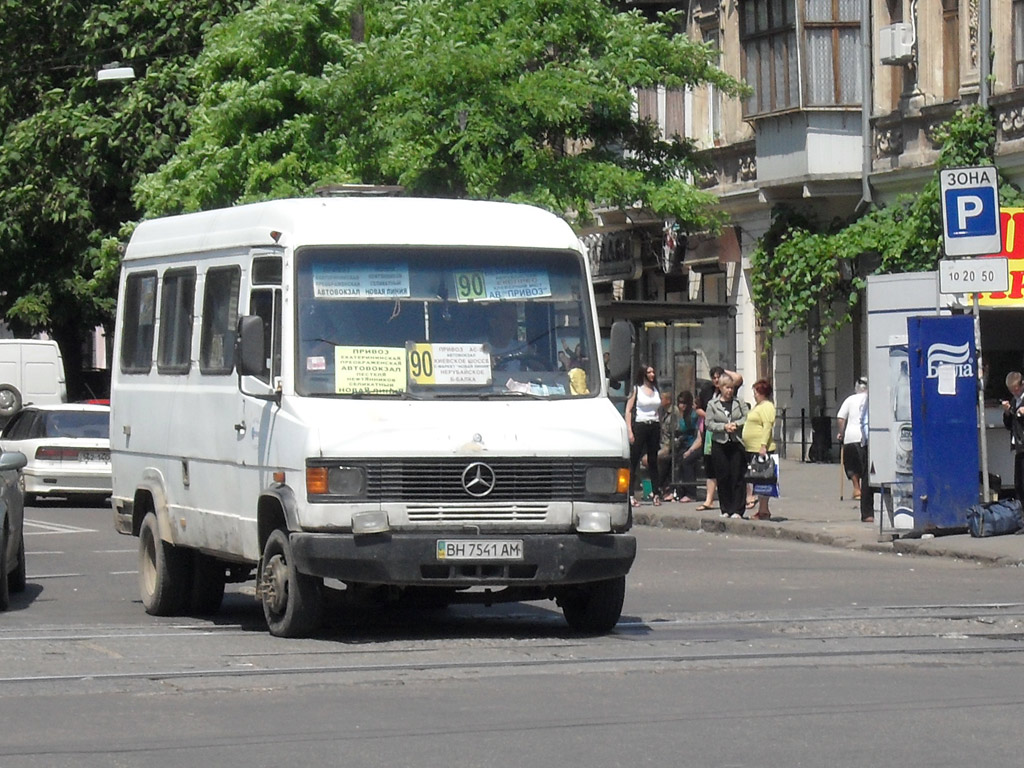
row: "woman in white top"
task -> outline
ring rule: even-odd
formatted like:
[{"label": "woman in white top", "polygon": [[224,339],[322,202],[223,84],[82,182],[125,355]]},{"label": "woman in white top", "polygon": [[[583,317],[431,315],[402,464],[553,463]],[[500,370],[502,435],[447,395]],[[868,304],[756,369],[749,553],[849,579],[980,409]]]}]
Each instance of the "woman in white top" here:
[{"label": "woman in white top", "polygon": [[[659,411],[661,404],[661,397],[656,380],[656,370],[651,366],[642,366],[638,372],[636,385],[627,402],[625,414],[628,438],[630,443],[631,483],[636,476],[641,456],[646,451],[654,505],[661,505],[661,500],[658,494],[661,485],[659,476],[657,455],[660,446],[661,426]],[[639,503],[635,496],[631,496],[631,503],[635,508]]]}]

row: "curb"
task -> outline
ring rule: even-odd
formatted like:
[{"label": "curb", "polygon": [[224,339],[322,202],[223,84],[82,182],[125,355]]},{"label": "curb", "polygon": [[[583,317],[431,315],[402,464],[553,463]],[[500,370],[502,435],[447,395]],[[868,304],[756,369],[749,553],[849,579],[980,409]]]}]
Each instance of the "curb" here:
[{"label": "curb", "polygon": [[675,513],[657,513],[650,510],[634,510],[633,519],[635,524],[651,527],[751,536],[772,539],[778,539],[886,554],[943,557],[997,566],[1024,567],[1024,552],[1018,557],[1002,554],[978,552],[956,544],[936,544],[940,539],[895,539],[890,542],[883,541],[865,542],[854,537],[826,531],[815,531],[787,526],[785,520],[775,523],[764,521],[701,516]]}]

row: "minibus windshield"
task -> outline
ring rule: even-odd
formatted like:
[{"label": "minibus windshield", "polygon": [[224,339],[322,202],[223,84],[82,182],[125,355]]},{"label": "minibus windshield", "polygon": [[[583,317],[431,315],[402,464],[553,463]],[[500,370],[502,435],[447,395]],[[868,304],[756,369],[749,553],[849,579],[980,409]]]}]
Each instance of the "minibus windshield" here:
[{"label": "minibus windshield", "polygon": [[580,254],[570,251],[462,248],[307,247],[296,252],[296,393],[309,396],[359,397],[368,395],[423,398],[576,397],[598,394],[600,378],[588,289]]}]

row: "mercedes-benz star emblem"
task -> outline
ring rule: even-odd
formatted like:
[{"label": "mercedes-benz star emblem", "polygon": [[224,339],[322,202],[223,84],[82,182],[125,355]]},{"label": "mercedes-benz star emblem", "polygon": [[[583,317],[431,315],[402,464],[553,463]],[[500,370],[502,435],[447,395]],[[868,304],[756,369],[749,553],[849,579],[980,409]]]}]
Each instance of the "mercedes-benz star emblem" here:
[{"label": "mercedes-benz star emblem", "polygon": [[469,495],[479,498],[485,497],[492,492],[495,486],[496,478],[494,470],[488,465],[482,462],[475,462],[468,465],[462,474],[462,483],[465,490]]}]

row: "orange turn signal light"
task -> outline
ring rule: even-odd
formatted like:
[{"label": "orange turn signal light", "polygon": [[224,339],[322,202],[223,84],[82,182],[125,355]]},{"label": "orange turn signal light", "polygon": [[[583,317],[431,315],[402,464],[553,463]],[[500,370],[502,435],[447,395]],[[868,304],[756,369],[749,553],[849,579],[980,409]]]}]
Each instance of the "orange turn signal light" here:
[{"label": "orange turn signal light", "polygon": [[306,467],[306,489],[308,494],[328,494],[328,467]]},{"label": "orange turn signal light", "polygon": [[617,478],[616,493],[628,493],[630,486],[630,470],[626,468],[619,468],[617,474]]}]

